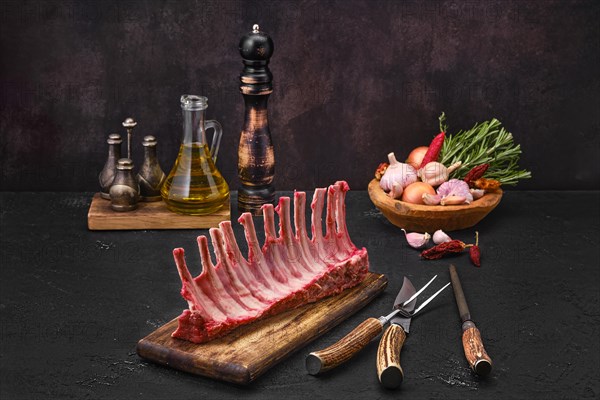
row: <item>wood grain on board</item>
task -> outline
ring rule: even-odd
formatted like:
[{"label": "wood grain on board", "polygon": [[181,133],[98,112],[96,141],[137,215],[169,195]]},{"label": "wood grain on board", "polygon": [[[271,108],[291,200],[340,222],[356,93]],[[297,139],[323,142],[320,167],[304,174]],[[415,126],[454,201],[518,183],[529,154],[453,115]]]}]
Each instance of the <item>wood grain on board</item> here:
[{"label": "wood grain on board", "polygon": [[101,198],[99,193],[96,193],[93,198],[88,213],[88,229],[93,230],[138,230],[155,229],[159,230],[164,229],[203,229],[217,227],[220,221],[230,220],[230,206],[210,215],[194,216],[180,214],[169,211],[163,201],[153,202],[140,202],[136,210],[125,212],[116,212],[111,209],[109,200]]},{"label": "wood grain on board", "polygon": [[171,334],[177,326],[177,318],[159,328],[138,342],[137,352],[143,358],[184,371],[217,379],[240,384],[248,384],[290,354],[329,330],[363,307],[384,290],[387,284],[387,279],[384,275],[369,273],[365,280],[355,287],[346,290],[341,293],[301,307],[242,326],[225,336],[206,343],[196,344],[184,340],[172,338]]}]

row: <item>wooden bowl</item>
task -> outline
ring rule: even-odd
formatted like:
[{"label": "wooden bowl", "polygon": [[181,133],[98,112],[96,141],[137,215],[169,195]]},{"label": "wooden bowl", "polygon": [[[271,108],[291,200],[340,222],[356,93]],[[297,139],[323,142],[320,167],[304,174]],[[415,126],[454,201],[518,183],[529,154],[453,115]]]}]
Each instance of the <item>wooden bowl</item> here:
[{"label": "wooden bowl", "polygon": [[378,180],[373,179],[368,186],[368,193],[373,203],[391,223],[408,231],[425,232],[432,234],[435,230],[452,231],[472,227],[480,221],[499,204],[502,197],[502,190],[493,193],[489,193],[467,205],[433,206],[408,203],[392,199],[381,188]]}]

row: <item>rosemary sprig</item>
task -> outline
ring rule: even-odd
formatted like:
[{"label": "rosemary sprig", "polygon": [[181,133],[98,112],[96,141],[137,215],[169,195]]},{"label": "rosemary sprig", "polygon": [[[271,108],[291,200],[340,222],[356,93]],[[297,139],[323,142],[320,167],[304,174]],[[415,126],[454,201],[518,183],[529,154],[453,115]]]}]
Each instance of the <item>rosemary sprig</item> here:
[{"label": "rosemary sprig", "polygon": [[[520,145],[514,143],[512,134],[502,127],[500,121],[494,118],[490,121],[475,124],[473,128],[446,136],[440,155],[440,162],[447,166],[459,161],[463,162],[461,166],[451,174],[452,178],[462,179],[472,167],[486,163],[491,164],[484,177],[498,180],[504,185],[514,185],[521,179],[531,178],[531,172],[523,169],[519,169],[518,164],[521,152]],[[440,121],[444,116],[440,116]]]}]

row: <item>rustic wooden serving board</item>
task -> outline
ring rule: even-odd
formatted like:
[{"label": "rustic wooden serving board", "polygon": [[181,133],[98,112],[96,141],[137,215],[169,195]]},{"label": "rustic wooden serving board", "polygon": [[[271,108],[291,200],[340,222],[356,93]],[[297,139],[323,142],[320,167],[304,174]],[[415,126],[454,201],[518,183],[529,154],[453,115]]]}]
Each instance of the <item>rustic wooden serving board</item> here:
[{"label": "rustic wooden serving board", "polygon": [[240,327],[224,337],[202,344],[196,344],[183,340],[171,338],[171,334],[177,326],[177,319],[173,320],[159,328],[138,342],[137,351],[140,356],[146,359],[187,372],[239,384],[248,384],[284,358],[332,328],[367,304],[375,297],[384,290],[387,284],[387,278],[383,275],[370,273],[360,285],[334,296]]},{"label": "rustic wooden serving board", "polygon": [[132,230],[161,229],[204,229],[218,226],[220,221],[230,220],[230,208],[228,207],[210,215],[196,216],[190,216],[179,214],[169,211],[163,201],[153,202],[140,202],[136,210],[125,212],[119,212],[113,211],[110,207],[110,201],[102,198],[98,192],[93,197],[88,214],[88,229],[93,230]]}]

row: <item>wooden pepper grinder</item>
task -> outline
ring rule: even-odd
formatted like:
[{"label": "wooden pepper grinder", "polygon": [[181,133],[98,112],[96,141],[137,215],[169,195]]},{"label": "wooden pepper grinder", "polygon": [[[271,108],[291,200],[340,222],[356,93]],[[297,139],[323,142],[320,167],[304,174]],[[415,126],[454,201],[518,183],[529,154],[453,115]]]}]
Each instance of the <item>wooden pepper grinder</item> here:
[{"label": "wooden pepper grinder", "polygon": [[238,192],[238,208],[240,212],[250,212],[254,215],[261,215],[261,205],[268,203],[273,203],[275,198],[275,190],[273,184],[275,166],[274,151],[268,121],[267,101],[273,90],[272,77],[268,64],[274,50],[274,44],[270,37],[255,24],[252,31],[241,38],[239,45],[239,50],[243,60],[244,68],[240,76],[240,90],[245,100],[245,119],[241,134],[238,155],[238,175],[242,185]]}]

